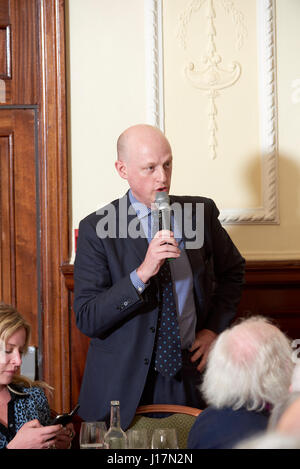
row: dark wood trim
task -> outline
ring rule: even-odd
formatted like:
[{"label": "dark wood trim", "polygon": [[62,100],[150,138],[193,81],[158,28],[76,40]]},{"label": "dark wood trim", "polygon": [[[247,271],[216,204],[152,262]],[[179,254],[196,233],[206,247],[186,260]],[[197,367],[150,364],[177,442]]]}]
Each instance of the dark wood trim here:
[{"label": "dark wood trim", "polygon": [[39,128],[39,165],[41,252],[41,305],[43,322],[42,326],[43,330],[43,379],[55,389],[50,405],[57,411],[70,410],[70,357],[68,352],[69,348],[69,295],[62,275],[59,266],[69,260],[68,182],[68,170],[66,124],[65,46],[65,22],[64,18],[65,4],[64,0],[39,0],[38,4],[39,12],[39,68],[40,74],[39,81],[40,85]]},{"label": "dark wood trim", "polygon": [[245,280],[247,285],[270,285],[281,284],[290,285],[300,284],[300,260],[295,260],[293,261],[247,261],[246,264]]},{"label": "dark wood trim", "polygon": [[73,276],[74,272],[74,265],[72,264],[62,264],[60,268],[65,280],[65,283],[66,287],[69,291],[73,291],[74,289],[74,280]]},{"label": "dark wood trim", "polygon": [[166,404],[151,404],[147,405],[139,406],[136,411],[136,415],[140,415],[150,413],[178,413],[182,414],[189,415],[196,417],[203,411],[199,409],[192,407],[180,405]]},{"label": "dark wood trim", "polygon": [[[251,286],[284,285],[300,285],[300,261],[297,260],[293,261],[246,261],[245,278],[245,286]],[[74,287],[74,281],[73,277],[74,267],[72,264],[61,265],[61,270],[65,280],[65,285],[69,291],[73,291]]]}]

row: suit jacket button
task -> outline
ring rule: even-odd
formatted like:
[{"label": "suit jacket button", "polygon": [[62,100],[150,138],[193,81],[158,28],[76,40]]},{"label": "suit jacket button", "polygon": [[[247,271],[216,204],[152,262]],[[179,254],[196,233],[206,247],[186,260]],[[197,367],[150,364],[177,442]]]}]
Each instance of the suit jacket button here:
[{"label": "suit jacket button", "polygon": [[150,330],[153,334],[155,331],[155,327],[151,326],[153,327],[150,327]]},{"label": "suit jacket button", "polygon": [[144,360],[144,364],[147,365],[149,364],[149,359],[145,358]]}]

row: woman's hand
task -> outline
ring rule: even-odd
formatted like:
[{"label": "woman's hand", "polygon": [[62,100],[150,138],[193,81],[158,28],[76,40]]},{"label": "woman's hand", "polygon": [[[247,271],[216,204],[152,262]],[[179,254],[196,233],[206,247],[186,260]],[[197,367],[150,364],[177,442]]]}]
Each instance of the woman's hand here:
[{"label": "woman's hand", "polygon": [[16,434],[14,438],[7,444],[7,449],[50,449],[54,442],[56,437],[63,429],[62,425],[42,426],[37,419],[31,421],[24,424],[19,430]]},{"label": "woman's hand", "polygon": [[61,430],[56,436],[52,447],[55,449],[70,449],[71,447],[73,437],[74,439],[75,433],[74,428],[72,423],[70,423],[61,429]]}]

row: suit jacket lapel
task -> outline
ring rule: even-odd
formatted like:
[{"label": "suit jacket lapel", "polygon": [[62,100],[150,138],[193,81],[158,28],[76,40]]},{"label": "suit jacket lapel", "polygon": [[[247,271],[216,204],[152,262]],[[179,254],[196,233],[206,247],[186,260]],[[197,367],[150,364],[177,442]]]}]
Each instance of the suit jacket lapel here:
[{"label": "suit jacket lapel", "polygon": [[[194,284],[197,291],[199,287],[199,279],[203,274],[205,266],[205,250],[203,245],[201,248],[193,249],[189,249],[185,248],[188,258],[190,262],[193,274]],[[191,242],[191,240],[186,237],[186,231],[184,228],[184,220],[183,216],[184,210],[183,204],[179,197],[170,196],[170,203],[177,203],[181,205],[181,212],[178,217],[178,222],[180,226],[182,238],[186,247],[186,242]],[[195,209],[192,212],[192,225],[194,226],[196,225],[195,216]]]},{"label": "suit jacket lapel", "polygon": [[[127,229],[127,239],[126,246],[140,261],[144,260],[148,247],[148,242],[147,238],[142,235],[142,231],[141,224],[137,217],[136,213],[130,202],[129,195],[129,190],[125,195],[119,202],[121,206],[120,214],[119,219],[119,223],[124,223],[124,225]],[[141,236],[133,237],[135,233],[141,233]],[[123,212],[126,210],[126,213]]]}]

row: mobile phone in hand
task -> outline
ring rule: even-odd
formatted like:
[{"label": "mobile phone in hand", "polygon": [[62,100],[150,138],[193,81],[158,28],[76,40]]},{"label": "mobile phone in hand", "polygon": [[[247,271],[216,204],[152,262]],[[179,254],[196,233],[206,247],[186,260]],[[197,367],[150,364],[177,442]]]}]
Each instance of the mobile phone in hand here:
[{"label": "mobile phone in hand", "polygon": [[72,421],[73,416],[76,414],[80,406],[77,404],[75,408],[69,413],[66,413],[58,415],[51,421],[49,425],[55,425],[60,424],[64,426],[65,426]]}]

